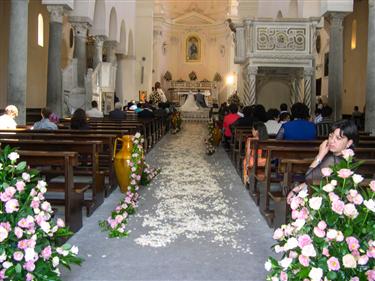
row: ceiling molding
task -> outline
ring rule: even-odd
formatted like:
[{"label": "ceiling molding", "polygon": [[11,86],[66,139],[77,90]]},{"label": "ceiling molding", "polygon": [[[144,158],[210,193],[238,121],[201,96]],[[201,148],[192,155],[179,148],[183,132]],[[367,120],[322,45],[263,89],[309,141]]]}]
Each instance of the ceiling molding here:
[{"label": "ceiling molding", "polygon": [[172,23],[177,24],[181,24],[202,25],[209,25],[214,24],[217,22],[215,20],[205,15],[199,13],[195,11],[190,11],[192,12],[189,12],[172,20]]}]

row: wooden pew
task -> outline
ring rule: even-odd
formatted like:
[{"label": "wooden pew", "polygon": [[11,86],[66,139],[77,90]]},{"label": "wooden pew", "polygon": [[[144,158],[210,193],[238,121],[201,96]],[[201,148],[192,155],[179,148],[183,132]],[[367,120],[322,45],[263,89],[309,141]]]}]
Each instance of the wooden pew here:
[{"label": "wooden pew", "polygon": [[105,197],[108,197],[111,192],[117,188],[117,181],[113,165],[114,151],[113,149],[114,141],[117,135],[113,134],[71,134],[63,133],[55,131],[45,131],[33,132],[15,132],[17,133],[0,132],[0,139],[35,139],[58,140],[72,140],[77,141],[94,140],[103,142],[103,149],[102,153],[99,153],[99,165],[100,169],[104,172],[104,176],[108,178],[108,184],[109,185],[105,184]]},{"label": "wooden pew", "polygon": [[[273,214],[269,207],[270,200],[274,196],[270,192],[271,182],[281,182],[281,175],[275,171],[272,175],[272,165],[271,161],[274,159],[303,159],[315,157],[319,149],[319,142],[314,147],[311,143],[310,146],[306,146],[306,142],[301,141],[301,142],[294,141],[294,147],[284,146],[289,141],[279,141],[279,146],[272,144],[270,145],[268,141],[253,141],[253,149],[262,149],[266,154],[266,163],[263,174],[261,169],[258,168],[257,163],[257,153],[254,158],[254,166],[251,172],[254,180],[252,184],[250,184],[250,193],[255,201],[259,206],[261,214],[265,217],[268,224],[272,226]],[[357,148],[356,153],[357,157],[364,158],[370,158],[375,156],[375,149],[371,147],[372,148]],[[264,188],[259,189],[258,182],[264,182]],[[295,146],[299,144],[305,146],[303,147]],[[280,196],[278,191],[275,196],[276,197]]]},{"label": "wooden pew", "polygon": [[[104,200],[104,172],[100,170],[98,158],[101,151],[102,153],[103,145],[101,141],[84,141],[62,140],[46,140],[14,139],[1,139],[0,141],[3,146],[7,145],[18,148],[22,150],[51,151],[71,151],[78,152],[80,159],[81,166],[75,169],[75,175],[87,176],[91,178],[90,187],[92,191],[92,199],[84,200],[87,211],[87,215],[90,216],[96,208],[102,204]],[[76,186],[86,186],[88,183],[75,183]],[[56,170],[56,174],[61,174],[61,171]],[[50,170],[49,175],[54,174]],[[91,163],[87,165],[89,160]]]},{"label": "wooden pew", "polygon": [[[73,232],[77,232],[82,226],[82,207],[84,196],[80,189],[75,189],[74,178],[74,169],[78,164],[78,153],[66,151],[48,151],[50,152],[42,151],[33,151],[20,150],[16,151],[20,154],[20,161],[26,161],[29,166],[34,167],[40,167],[53,166],[60,169],[65,180],[63,186],[56,186],[55,184],[48,182],[47,191],[56,191],[64,193],[64,199],[60,200],[48,200],[53,204],[64,205],[65,222]],[[47,174],[41,173],[42,176]]]},{"label": "wooden pew", "polygon": [[[291,211],[289,206],[286,201],[286,197],[293,187],[294,180],[296,176],[300,178],[301,175],[304,175],[314,158],[310,159],[304,159],[300,160],[294,159],[284,159],[280,161],[285,168],[282,192],[280,196],[271,195],[274,202],[274,216],[273,225],[275,229],[288,222],[289,215]],[[355,172],[361,175],[368,179],[373,179],[375,174],[375,159],[357,159],[364,162]],[[365,180],[365,184],[367,183]]]}]

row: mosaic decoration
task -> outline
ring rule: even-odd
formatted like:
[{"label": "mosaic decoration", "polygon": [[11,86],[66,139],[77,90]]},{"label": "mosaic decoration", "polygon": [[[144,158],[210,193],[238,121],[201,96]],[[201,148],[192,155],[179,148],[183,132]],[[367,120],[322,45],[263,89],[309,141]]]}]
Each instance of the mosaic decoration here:
[{"label": "mosaic decoration", "polygon": [[306,51],[306,28],[302,28],[276,27],[257,27],[256,29],[257,39],[256,37],[257,47],[257,51]]}]

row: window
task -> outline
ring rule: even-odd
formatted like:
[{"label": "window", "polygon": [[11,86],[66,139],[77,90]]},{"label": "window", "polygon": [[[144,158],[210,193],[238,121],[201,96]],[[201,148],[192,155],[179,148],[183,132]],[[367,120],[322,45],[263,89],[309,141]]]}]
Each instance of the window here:
[{"label": "window", "polygon": [[38,16],[38,45],[42,47],[44,46],[44,28],[43,17],[40,13]]},{"label": "window", "polygon": [[357,21],[355,20],[353,20],[352,25],[352,31],[351,44],[351,48],[352,50],[356,49],[357,28]]}]

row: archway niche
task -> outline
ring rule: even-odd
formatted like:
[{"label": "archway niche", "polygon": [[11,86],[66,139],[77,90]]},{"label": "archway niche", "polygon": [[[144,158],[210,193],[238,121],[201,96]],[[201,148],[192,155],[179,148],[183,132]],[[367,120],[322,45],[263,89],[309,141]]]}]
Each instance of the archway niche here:
[{"label": "archway niche", "polygon": [[101,0],[96,0],[95,3],[94,15],[93,24],[93,34],[91,35],[106,35],[106,30],[105,26],[106,20],[106,12],[105,1]]},{"label": "archway niche", "polygon": [[113,6],[110,13],[109,28],[109,40],[117,41],[117,15],[116,10]]}]

